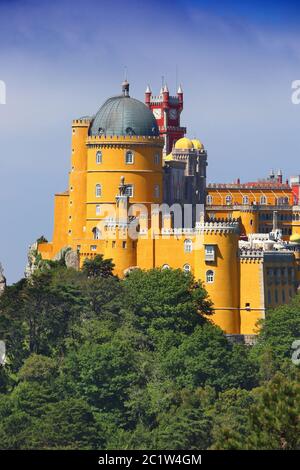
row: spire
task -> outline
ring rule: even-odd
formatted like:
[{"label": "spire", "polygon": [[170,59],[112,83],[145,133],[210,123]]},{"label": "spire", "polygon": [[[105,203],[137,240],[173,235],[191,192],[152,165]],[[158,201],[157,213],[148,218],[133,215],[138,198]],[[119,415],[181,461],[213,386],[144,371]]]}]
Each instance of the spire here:
[{"label": "spire", "polygon": [[123,96],[129,97],[129,82],[125,79],[122,84],[122,90]]},{"label": "spire", "polygon": [[183,94],[183,90],[181,84],[180,84],[177,91],[177,94]]},{"label": "spire", "polygon": [[151,90],[150,86],[148,83],[145,93],[150,93],[151,94],[152,93]]},{"label": "spire", "polygon": [[167,84],[165,84],[163,89],[163,93],[169,93],[168,87]]}]

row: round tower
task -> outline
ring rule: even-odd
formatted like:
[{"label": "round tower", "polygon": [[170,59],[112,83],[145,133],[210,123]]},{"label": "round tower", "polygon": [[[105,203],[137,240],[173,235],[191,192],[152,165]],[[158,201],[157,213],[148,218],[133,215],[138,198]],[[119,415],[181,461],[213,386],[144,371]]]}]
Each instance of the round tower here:
[{"label": "round tower", "polygon": [[240,216],[241,222],[241,235],[247,235],[253,233],[258,233],[259,231],[259,219],[258,215],[259,213],[257,209],[248,207],[250,208],[240,208],[237,210],[233,210],[232,213],[232,217],[237,220]]},{"label": "round tower", "polygon": [[115,270],[121,277],[125,270],[136,265],[136,241],[131,238],[130,231],[133,222],[128,216],[128,209],[134,204],[145,205],[150,215],[151,204],[161,204],[163,200],[163,181],[162,152],[164,141],[159,135],[157,124],[152,112],[145,104],[129,96],[129,83],[122,83],[122,94],[108,99],[99,110],[90,126],[89,133],[86,143],[87,151],[87,175],[86,198],[87,217],[85,238],[95,239],[94,248],[104,250],[104,256],[113,259],[116,266]]},{"label": "round tower", "polygon": [[86,204],[87,164],[87,154],[86,141],[91,120],[90,118],[83,118],[72,121],[72,145],[71,166],[71,170],[69,174],[69,203],[67,229],[68,243],[71,247],[73,239],[74,240],[83,238],[86,221]]},{"label": "round tower", "polygon": [[214,304],[214,313],[211,320],[228,334],[240,334],[239,301],[240,284],[239,277],[239,252],[238,248],[239,230],[239,222],[232,220],[219,220],[217,221],[201,222],[197,224],[198,238],[199,243],[195,250],[195,278],[202,280],[207,291]]}]

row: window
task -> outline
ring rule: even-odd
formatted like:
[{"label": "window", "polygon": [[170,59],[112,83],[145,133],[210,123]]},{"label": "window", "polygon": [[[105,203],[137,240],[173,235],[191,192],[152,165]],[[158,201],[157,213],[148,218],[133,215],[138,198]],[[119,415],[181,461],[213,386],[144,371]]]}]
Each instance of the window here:
[{"label": "window", "polygon": [[184,252],[188,253],[192,252],[192,240],[188,239],[187,239],[185,240],[184,241]]},{"label": "window", "polygon": [[95,188],[95,193],[96,197],[101,197],[102,193],[102,188],[100,184],[97,184]]},{"label": "window", "polygon": [[102,153],[101,151],[97,151],[96,156],[96,164],[101,164],[102,162]]},{"label": "window", "polygon": [[128,151],[126,152],[125,163],[128,164],[133,164],[134,162],[134,156],[132,151]]},{"label": "window", "polygon": [[271,292],[272,291],[268,290],[268,304],[271,305],[272,301]]},{"label": "window", "polygon": [[129,197],[133,197],[133,186],[132,184],[128,184],[127,186],[126,184],[126,195]]},{"label": "window", "polygon": [[249,197],[247,196],[243,196],[243,205],[248,205],[249,203]]},{"label": "window", "polygon": [[213,197],[211,195],[207,195],[207,199],[206,197],[207,203],[208,205],[212,205],[213,201]]},{"label": "window", "polygon": [[189,273],[187,272],[191,272],[191,266],[189,264],[185,264],[183,267],[184,272]]},{"label": "window", "polygon": [[154,162],[157,166],[160,162],[160,153],[159,155],[158,153],[154,155]]},{"label": "window", "polygon": [[101,205],[96,205],[96,215],[100,215],[101,213]]},{"label": "window", "polygon": [[164,264],[162,267],[163,271],[165,269],[170,269],[170,266],[168,264]]},{"label": "window", "polygon": [[214,272],[212,270],[208,270],[206,273],[206,283],[213,283],[214,281]]},{"label": "window", "polygon": [[229,195],[227,195],[225,199],[226,204],[229,205],[232,203],[232,197]]},{"label": "window", "polygon": [[262,205],[266,205],[267,204],[267,200],[266,196],[261,196],[260,199],[260,204]]},{"label": "window", "polygon": [[122,241],[122,248],[125,249],[126,249],[127,245],[126,241]]},{"label": "window", "polygon": [[205,261],[215,261],[215,246],[213,245],[205,245]]},{"label": "window", "polygon": [[97,250],[97,246],[95,245],[91,245],[90,249],[92,250],[90,251],[96,251]]},{"label": "window", "polygon": [[94,227],[92,231],[93,232],[93,236],[94,240],[99,240],[101,237],[101,231],[96,227]]},{"label": "window", "polygon": [[155,186],[154,184],[154,196],[155,198],[159,198],[160,196],[160,187],[157,183]]}]

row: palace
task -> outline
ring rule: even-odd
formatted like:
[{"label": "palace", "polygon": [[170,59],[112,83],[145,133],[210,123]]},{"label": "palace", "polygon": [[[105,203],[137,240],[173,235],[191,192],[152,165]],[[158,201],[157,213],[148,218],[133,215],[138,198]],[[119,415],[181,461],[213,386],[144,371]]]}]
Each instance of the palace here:
[{"label": "palace", "polygon": [[254,183],[214,184],[206,185],[207,151],[198,139],[191,140],[185,137],[186,129],[180,125],[180,114],[183,108],[183,90],[179,88],[176,96],[170,96],[166,84],[158,96],[153,96],[148,85],[145,94],[145,104],[129,96],[129,85],[126,80],[122,85],[122,94],[108,99],[94,116],[74,120],[72,126],[71,167],[68,190],[55,195],[54,230],[52,242],[41,241],[32,246],[43,259],[58,259],[65,255],[67,264],[79,268],[85,259],[100,254],[113,259],[116,274],[122,278],[133,269],[177,268],[192,272],[196,279],[202,280],[214,305],[213,321],[228,335],[242,335],[249,338],[257,332],[257,321],[265,316],[268,309],[287,302],[296,294],[300,281],[300,209],[298,205],[299,181],[295,178],[292,186],[282,180],[281,172],[276,176],[272,173],[268,179]]}]

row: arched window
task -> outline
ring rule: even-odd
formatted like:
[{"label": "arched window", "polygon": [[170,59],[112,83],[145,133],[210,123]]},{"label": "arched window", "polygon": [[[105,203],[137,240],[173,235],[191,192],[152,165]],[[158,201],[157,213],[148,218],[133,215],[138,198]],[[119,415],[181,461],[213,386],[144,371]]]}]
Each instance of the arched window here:
[{"label": "arched window", "polygon": [[125,163],[128,164],[133,164],[134,162],[134,156],[132,151],[127,151],[125,157]]},{"label": "arched window", "polygon": [[101,237],[101,231],[96,227],[94,227],[92,231],[93,233],[93,239],[95,240],[99,240]]},{"label": "arched window", "polygon": [[206,283],[213,283],[214,281],[214,271],[210,270],[209,269],[206,273]]},{"label": "arched window", "polygon": [[227,195],[225,199],[226,204],[229,205],[232,203],[232,197],[229,195]]},{"label": "arched window", "polygon": [[208,205],[212,205],[213,201],[213,197],[211,195],[207,195],[207,196],[206,200]]},{"label": "arched window", "polygon": [[267,204],[267,200],[266,196],[261,196],[260,199],[260,204],[262,205],[266,205]]},{"label": "arched window", "polygon": [[184,264],[183,268],[184,272],[189,273],[187,272],[191,272],[191,266],[188,264]]},{"label": "arched window", "polygon": [[157,166],[160,162],[160,155],[161,154],[157,153],[154,155],[154,162]]},{"label": "arched window", "polygon": [[96,164],[101,164],[102,162],[102,153],[101,151],[97,151],[96,156]]},{"label": "arched window", "polygon": [[188,239],[187,239],[185,240],[184,241],[184,252],[188,253],[192,252],[192,240]]},{"label": "arched window", "polygon": [[97,197],[101,197],[102,193],[102,189],[101,184],[96,184],[95,191],[96,198]]},{"label": "arched window", "polygon": [[249,197],[247,196],[243,196],[243,205],[248,205],[249,203]]},{"label": "arched window", "polygon": [[162,267],[163,271],[165,269],[170,269],[170,266],[168,264],[164,264]]}]

